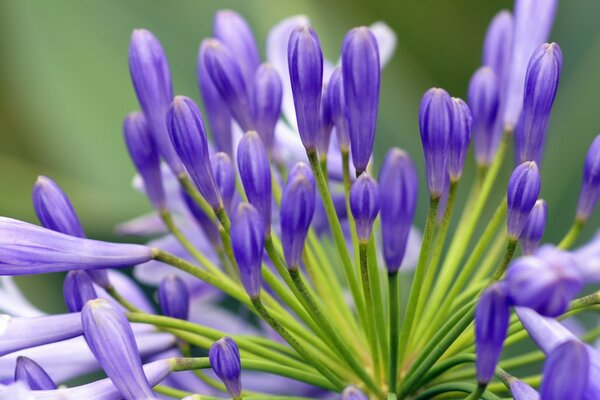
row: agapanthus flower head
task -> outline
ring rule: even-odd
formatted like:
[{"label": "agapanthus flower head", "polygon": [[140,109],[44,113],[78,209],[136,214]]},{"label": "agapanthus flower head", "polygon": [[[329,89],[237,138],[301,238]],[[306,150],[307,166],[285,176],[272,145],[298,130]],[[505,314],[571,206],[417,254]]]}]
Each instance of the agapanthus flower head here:
[{"label": "agapanthus flower head", "polygon": [[[514,30],[514,20],[512,14],[506,10],[502,10],[495,15],[487,30],[484,42],[482,57],[482,65],[489,67],[493,70],[497,78],[498,86],[503,88],[499,97],[503,99],[506,95],[506,89],[508,85],[512,54]],[[502,125],[499,129],[502,130]]]},{"label": "agapanthus flower head", "polygon": [[32,359],[23,356],[19,356],[16,361],[14,378],[15,382],[23,382],[32,390],[52,390],[57,388],[56,384],[44,369]]},{"label": "agapanthus flower head", "polygon": [[252,101],[253,115],[256,130],[259,134],[269,154],[274,151],[275,133],[275,127],[279,119],[281,111],[282,95],[283,92],[281,79],[273,66],[269,64],[262,64],[257,70],[253,80]]},{"label": "agapanthus flower head", "polygon": [[218,91],[220,95],[227,105],[232,115],[244,132],[253,128],[253,123],[251,109],[251,103],[249,93],[249,84],[245,79],[240,66],[234,55],[233,51],[217,39],[206,39],[201,43],[200,56],[213,85]]},{"label": "agapanthus flower head", "polygon": [[351,210],[355,220],[358,239],[363,242],[368,241],[370,236],[373,224],[378,214],[380,209],[379,186],[375,180],[364,171],[351,186],[349,201]]},{"label": "agapanthus flower head", "polygon": [[588,385],[590,362],[588,351],[586,345],[577,340],[567,340],[551,351],[544,365],[543,376],[540,391],[542,400],[560,400],[564,399],[581,400],[589,397],[584,397]]},{"label": "agapanthus flower head", "polygon": [[239,350],[235,341],[229,337],[224,337],[213,343],[209,351],[209,356],[212,369],[225,385],[230,395],[234,398],[239,398],[241,394],[241,363]]},{"label": "agapanthus flower head", "polygon": [[161,309],[164,315],[170,317],[184,320],[188,319],[189,312],[190,296],[188,289],[184,281],[174,274],[170,274],[162,280],[159,286],[158,293],[158,298]]},{"label": "agapanthus flower head", "polygon": [[229,211],[235,191],[235,172],[232,160],[225,152],[219,152],[212,156],[212,164],[215,181],[219,190],[225,209]]},{"label": "agapanthus flower head", "polygon": [[429,191],[432,197],[440,197],[448,174],[448,152],[452,122],[453,111],[451,98],[445,90],[438,88],[432,88],[425,93],[421,101],[419,112],[419,125],[425,160],[427,178]]},{"label": "agapanthus flower head", "polygon": [[320,130],[317,136],[317,148],[320,158],[326,158],[329,151],[331,136],[334,125],[334,121],[332,111],[332,103],[329,98],[330,93],[328,89],[328,84],[325,84],[323,88],[321,100],[319,118],[320,116]]},{"label": "agapanthus flower head", "polygon": [[152,390],[144,373],[138,349],[132,329],[123,311],[104,299],[96,299],[88,302],[82,310],[81,317],[85,338],[92,352],[107,375],[118,389],[123,397],[128,400],[144,400],[157,398]]},{"label": "agapanthus flower head", "polygon": [[376,127],[379,102],[380,77],[381,73],[378,45],[374,35],[368,27],[359,27],[353,29],[346,34],[342,47],[342,68],[344,95],[344,107],[348,122],[351,142],[352,159],[358,175],[365,171],[372,153]]},{"label": "agapanthus flower head", "polygon": [[257,132],[253,131],[248,131],[241,140],[238,146],[237,158],[240,177],[248,200],[261,214],[266,235],[270,234],[271,222],[272,184],[271,179],[271,173],[269,159],[264,145]]},{"label": "agapanthus flower head", "polygon": [[536,202],[528,217],[520,237],[522,249],[524,255],[532,255],[535,251],[540,243],[545,229],[547,217],[547,203],[542,199],[536,200]]},{"label": "agapanthus flower head", "polygon": [[240,275],[241,281],[249,296],[254,299],[259,297],[261,286],[261,266],[264,248],[264,224],[263,219],[259,212],[251,204],[245,203],[240,203],[235,210],[231,227],[231,236],[233,252],[240,271]]},{"label": "agapanthus flower head", "polygon": [[144,183],[145,192],[155,209],[163,210],[166,206],[165,194],[162,181],[162,175],[160,167],[160,157],[145,118],[141,112],[135,112],[129,114],[125,119],[123,126],[124,139],[131,158]]},{"label": "agapanthus flower head", "polygon": [[130,74],[137,97],[145,116],[160,154],[170,167],[174,174],[178,175],[184,172],[184,168],[175,151],[166,131],[165,116],[173,97],[172,83],[167,58],[157,38],[150,32],[144,29],[135,29],[132,34],[129,50],[129,64]]},{"label": "agapanthus flower head", "polygon": [[63,286],[63,295],[67,309],[71,312],[80,312],[85,304],[90,300],[96,299],[98,297],[95,289],[92,280],[86,272],[78,270],[80,271],[71,271],[66,275]]},{"label": "agapanthus flower head", "polygon": [[585,158],[582,181],[577,208],[577,219],[581,221],[586,221],[592,213],[597,204],[600,199],[600,135],[598,135],[592,143]]},{"label": "agapanthus flower head", "polygon": [[527,221],[527,219],[537,200],[539,195],[541,182],[537,164],[533,161],[526,161],[519,165],[513,172],[510,178],[507,192],[508,214],[507,230],[511,240],[517,240],[521,233]]},{"label": "agapanthus flower head", "polygon": [[475,156],[478,166],[487,166],[491,164],[497,149],[500,138],[501,130],[497,130],[497,118],[500,102],[499,94],[500,95],[497,76],[492,68],[487,66],[482,66],[473,75],[469,83],[468,100],[469,107],[472,113],[473,121],[473,136]]},{"label": "agapanthus flower head", "polygon": [[464,164],[471,139],[472,116],[469,108],[465,102],[458,98],[452,98],[452,105],[453,109],[451,131],[450,136],[449,153],[448,168],[449,176],[452,181],[458,181],[461,177]]},{"label": "agapanthus flower head", "polygon": [[66,271],[78,269],[96,269],[125,267],[142,263],[150,260],[153,256],[151,248],[142,245],[110,243],[74,237],[10,218],[0,217],[0,275],[22,275]]},{"label": "agapanthus flower head", "polygon": [[418,194],[418,175],[412,159],[405,151],[394,147],[387,153],[379,174],[379,185],[385,189],[380,191],[381,227],[383,254],[389,272],[397,272],[403,261],[410,231],[416,209]]},{"label": "agapanthus flower head", "polygon": [[167,114],[167,125],[170,137],[177,152],[197,188],[210,205],[214,208],[222,208],[223,204],[218,190],[216,186],[209,155],[207,137],[201,112],[193,100],[184,96],[176,96],[172,103]]},{"label": "agapanthus flower head", "polygon": [[340,147],[346,151],[348,151],[350,146],[350,136],[348,122],[345,110],[345,104],[343,83],[342,68],[338,66],[333,71],[327,85],[327,99],[330,104],[332,118],[335,126],[335,133]]},{"label": "agapanthus flower head", "polygon": [[287,267],[290,269],[297,269],[299,265],[305,242],[315,209],[316,199],[316,192],[314,176],[310,168],[304,163],[298,163],[292,169],[289,174],[287,183],[283,191],[280,208],[281,240]]},{"label": "agapanthus flower head", "polygon": [[557,43],[546,44],[539,46],[531,56],[527,70],[522,110],[515,131],[515,158],[517,163],[532,160],[540,163],[542,158],[550,114],[557,90],[562,66],[562,53]]},{"label": "agapanthus flower head", "polygon": [[486,384],[494,377],[495,370],[502,351],[504,341],[506,337],[507,333],[509,318],[509,301],[504,283],[495,283],[488,287],[481,296],[478,302],[475,313],[475,340],[477,359],[477,379],[479,383]]},{"label": "agapanthus flower head", "polygon": [[368,400],[368,398],[364,393],[354,386],[349,386],[344,389],[344,390],[341,395],[341,400]]},{"label": "agapanthus flower head", "polygon": [[319,39],[313,28],[306,25],[295,27],[289,38],[288,51],[288,66],[299,133],[303,144],[306,149],[311,151],[316,150],[316,138],[320,130],[319,115],[323,81],[323,56]]},{"label": "agapanthus flower head", "polygon": [[513,303],[518,306],[528,307],[545,316],[557,317],[566,311],[570,302],[583,287],[583,282],[577,268],[577,261],[570,253],[548,246],[544,246],[537,251],[534,256],[528,256],[516,259],[509,267],[506,277],[507,288]]}]

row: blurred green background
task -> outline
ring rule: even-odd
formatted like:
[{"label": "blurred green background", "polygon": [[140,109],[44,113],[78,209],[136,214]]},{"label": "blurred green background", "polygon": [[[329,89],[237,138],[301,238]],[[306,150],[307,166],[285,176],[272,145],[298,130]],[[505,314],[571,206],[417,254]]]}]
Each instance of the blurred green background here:
[{"label": "blurred green background", "polygon": [[[201,39],[210,35],[213,12],[221,8],[232,8],[248,18],[263,51],[265,37],[270,27],[284,17],[300,13],[308,15],[321,38],[327,59],[337,59],[341,41],[346,31],[354,26],[383,20],[397,32],[399,41],[395,55],[383,74],[379,127],[376,142],[376,157],[381,158],[390,145],[402,146],[411,152],[423,176],[423,165],[417,126],[417,111],[421,94],[431,86],[444,86],[453,96],[465,97],[470,74],[479,66],[483,36],[492,16],[502,8],[512,8],[512,0],[482,0],[364,1],[357,0],[247,1],[160,1],[2,0],[0,5],[0,214],[35,222],[30,200],[31,186],[39,174],[48,175],[57,181],[69,194],[90,236],[114,240],[113,228],[116,223],[150,210],[147,201],[131,189],[130,182],[134,172],[122,142],[121,125],[123,117],[137,106],[127,67],[127,50],[131,31],[138,27],[150,28],[161,41],[169,58],[176,92],[199,100],[195,70],[196,53]],[[564,67],[558,95],[554,108],[544,165],[542,195],[549,203],[548,241],[557,241],[567,229],[572,219],[578,193],[583,159],[588,145],[600,130],[600,26],[597,22],[600,6],[597,0],[562,0],[551,39],[561,45],[564,56]],[[426,196],[423,189],[417,223],[421,224],[426,207]],[[600,218],[596,216],[585,231],[587,237],[594,232]],[[511,162],[507,162],[503,177],[505,183]],[[503,183],[498,185],[498,199],[506,187]],[[465,180],[473,176],[468,171]]]}]

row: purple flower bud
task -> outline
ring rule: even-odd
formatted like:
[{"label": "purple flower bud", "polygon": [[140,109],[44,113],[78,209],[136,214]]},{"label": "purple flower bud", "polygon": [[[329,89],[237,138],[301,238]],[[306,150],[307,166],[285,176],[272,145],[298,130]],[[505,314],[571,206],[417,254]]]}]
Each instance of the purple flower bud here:
[{"label": "purple flower bud", "polygon": [[322,90],[323,74],[323,57],[318,36],[311,26],[299,26],[291,32],[288,45],[288,64],[299,133],[303,144],[306,149],[311,151],[316,149],[316,139],[320,129],[319,118],[319,113]]},{"label": "purple flower bud", "polygon": [[462,100],[458,98],[452,98],[453,113],[452,114],[452,127],[450,137],[449,154],[448,169],[450,177],[453,181],[458,181],[461,175],[469,146],[471,138],[471,132],[472,118],[470,110],[466,103]]},{"label": "purple flower bud", "polygon": [[540,45],[532,55],[527,70],[522,110],[515,131],[515,145],[516,159],[518,163],[531,160],[539,163],[542,157],[548,126],[550,114],[557,90],[562,66],[562,54],[559,46],[555,43]]},{"label": "purple flower bud", "polygon": [[368,241],[371,233],[372,226],[376,218],[380,208],[379,189],[377,182],[364,171],[352,185],[349,197],[350,207],[356,223],[356,228],[358,239],[363,242]]},{"label": "purple flower bud", "polygon": [[319,114],[320,122],[320,129],[319,134],[317,137],[317,149],[321,157],[327,157],[329,150],[332,130],[334,126],[334,122],[332,113],[331,102],[328,96],[330,95],[327,84],[325,84],[323,88]]},{"label": "purple flower bud", "polygon": [[590,365],[590,358],[586,346],[577,340],[567,340],[551,351],[544,365],[543,376],[540,391],[542,399],[547,400],[564,400],[562,399],[582,400],[590,397],[585,396],[588,384]]},{"label": "purple flower bud", "polygon": [[344,389],[344,390],[341,395],[341,400],[368,400],[368,397],[362,392],[359,389],[354,386],[349,386]]},{"label": "purple flower bud", "polygon": [[514,22],[512,14],[508,10],[503,10],[496,14],[489,26],[485,36],[482,59],[482,64],[492,69],[497,78],[498,86],[502,92],[498,97],[505,98],[505,89],[508,85],[513,44]]},{"label": "purple flower bud", "polygon": [[305,163],[298,163],[292,169],[288,177],[287,183],[283,191],[280,208],[281,240],[282,245],[287,266],[290,270],[295,270],[298,268],[304,247],[304,245],[315,209],[316,197],[315,180],[310,168]]},{"label": "purple flower bud", "polygon": [[421,137],[425,159],[426,169],[429,191],[433,197],[437,197],[441,196],[448,172],[448,153],[453,112],[451,98],[444,89],[434,88],[427,91],[423,97],[420,105],[419,116],[419,124]]},{"label": "purple flower bud", "polygon": [[475,339],[477,359],[477,378],[479,383],[486,384],[493,378],[496,367],[502,351],[504,341],[506,337],[509,319],[509,304],[505,288],[503,283],[495,283],[487,288],[480,297],[475,312]]},{"label": "purple flower bud", "polygon": [[263,254],[264,240],[264,225],[262,217],[256,209],[251,205],[247,203],[242,203],[237,206],[231,228],[231,237],[233,252],[240,271],[241,281],[251,299],[259,298],[261,285],[261,266]]},{"label": "purple flower bud", "polygon": [[181,195],[188,209],[204,233],[213,245],[218,248],[221,244],[220,233],[214,221],[205,213],[191,196],[181,187]]},{"label": "purple flower bud", "polygon": [[475,156],[478,166],[486,166],[490,165],[495,155],[501,136],[501,130],[497,129],[496,124],[499,107],[499,90],[497,76],[490,67],[481,67],[474,74],[469,83],[468,100],[469,105],[473,118],[473,135]]},{"label": "purple flower bud", "polygon": [[342,47],[342,64],[345,110],[349,126],[351,145],[352,159],[358,175],[362,173],[366,168],[372,153],[376,126],[379,101],[380,77],[381,73],[378,47],[377,42],[372,32],[366,26],[353,29],[346,34]]},{"label": "purple flower bud", "polygon": [[216,183],[226,210],[230,209],[231,204],[235,190],[235,172],[231,158],[226,153],[220,152],[214,155],[212,161],[213,171]]},{"label": "purple flower bud", "polygon": [[166,205],[165,202],[165,194],[162,182],[162,175],[160,167],[160,158],[143,114],[139,112],[135,112],[128,115],[125,120],[123,126],[124,138],[131,158],[144,183],[145,191],[153,206],[158,209],[164,209]]},{"label": "purple flower bud", "polygon": [[506,277],[507,288],[514,305],[531,308],[544,316],[557,317],[567,310],[570,302],[583,287],[583,281],[577,270],[576,262],[573,256],[568,253],[546,245],[536,252],[535,256],[522,257],[515,260],[509,268]]},{"label": "purple flower bud", "polygon": [[254,131],[249,131],[244,136],[239,143],[237,157],[239,173],[246,194],[249,202],[259,211],[263,221],[263,227],[266,235],[270,234],[271,226],[271,176],[270,165],[267,153],[263,144],[258,134]]},{"label": "purple flower bud", "polygon": [[510,178],[507,192],[508,216],[507,229],[511,240],[517,240],[523,229],[529,215],[539,195],[541,182],[538,168],[536,162],[532,161],[528,161],[519,165],[513,172]]},{"label": "purple flower bud", "polygon": [[125,267],[143,263],[153,258],[152,249],[142,245],[110,243],[74,237],[9,218],[0,217],[0,275],[24,275],[57,272],[81,269],[96,269]]},{"label": "purple flower bud", "polygon": [[244,132],[252,129],[253,125],[250,104],[251,105],[248,88],[248,84],[245,80],[240,66],[231,50],[216,39],[204,39],[201,45],[200,55],[212,82],[227,105],[231,113]]},{"label": "purple flower bud", "polygon": [[142,29],[133,30],[129,50],[129,67],[131,77],[139,103],[145,115],[157,147],[161,155],[170,167],[174,174],[179,175],[185,171],[169,139],[166,129],[165,119],[168,108],[173,98],[172,83],[167,58],[157,38],[149,31]]},{"label": "purple flower bud", "polygon": [[164,315],[170,317],[184,320],[188,320],[190,296],[188,289],[183,280],[175,275],[170,274],[161,281],[158,291],[158,298],[161,309]]},{"label": "purple flower bud", "polygon": [[241,361],[238,347],[234,340],[229,337],[224,337],[213,343],[209,351],[209,357],[211,366],[214,372],[224,384],[229,394],[234,398],[239,398],[241,395]]},{"label": "purple flower bud", "polygon": [[577,219],[581,221],[586,221],[592,213],[600,198],[600,135],[598,135],[592,143],[588,151],[584,164],[582,183],[577,208]]},{"label": "purple flower bud", "polygon": [[226,102],[221,96],[218,90],[213,83],[207,69],[203,58],[202,45],[197,58],[197,72],[199,87],[203,100],[214,143],[218,151],[221,151],[231,155],[233,154],[232,136],[232,117]]},{"label": "purple flower bud", "polygon": [[96,299],[98,297],[92,281],[88,274],[83,271],[70,271],[65,278],[63,286],[63,294],[66,306],[70,313],[80,312],[85,304],[90,300]]},{"label": "purple flower bud", "polygon": [[335,126],[337,139],[342,149],[348,150],[350,145],[350,136],[347,117],[346,116],[342,73],[341,66],[334,69],[327,85],[327,98],[330,103],[332,118]]},{"label": "purple flower bud", "polygon": [[213,24],[213,36],[217,39],[231,51],[239,59],[244,61],[239,65],[244,78],[249,85],[252,81],[260,63],[260,57],[257,44],[252,31],[250,27],[243,17],[231,10],[220,10],[215,13]]},{"label": "purple flower bud", "polygon": [[418,195],[418,175],[413,162],[408,154],[402,150],[393,147],[387,154],[380,171],[379,182],[384,189],[380,193],[381,217],[381,228],[383,248],[383,253],[388,271],[392,273],[397,272],[403,260],[416,208]]},{"label": "purple flower bud", "polygon": [[138,349],[132,329],[123,311],[104,299],[96,299],[87,303],[82,310],[81,319],[83,325],[84,335],[90,349],[106,374],[118,389],[123,397],[128,400],[144,400],[157,398],[152,390],[144,373]]},{"label": "purple flower bud", "polygon": [[167,117],[167,123],[170,137],[176,150],[197,188],[210,205],[214,208],[219,208],[223,206],[221,198],[216,186],[210,161],[208,149],[208,144],[201,112],[192,100],[183,96],[177,96],[170,107]]},{"label": "purple flower bud", "polygon": [[16,382],[20,381],[25,383],[31,390],[52,390],[57,389],[57,387],[53,380],[41,366],[31,359],[23,356],[19,356],[16,361],[14,380]]},{"label": "purple flower bud", "polygon": [[540,400],[539,394],[537,391],[527,384],[519,380],[515,379],[510,383],[510,390],[514,400]]},{"label": "purple flower bud", "polygon": [[508,82],[501,82],[502,85],[508,84],[506,102],[506,107],[504,111],[504,125],[511,130],[517,123],[523,102],[524,87],[527,64],[534,50],[548,39],[553,23],[558,0],[516,0],[514,8],[514,39],[512,48],[511,63]]},{"label": "purple flower bud", "polygon": [[270,155],[273,152],[275,127],[280,117],[282,101],[282,84],[281,79],[274,67],[269,64],[263,64],[257,71],[253,83],[252,100],[253,112],[256,129],[264,143]]},{"label": "purple flower bud", "polygon": [[532,255],[535,251],[541,241],[545,228],[547,217],[547,203],[541,199],[536,201],[534,206],[528,217],[520,237],[522,249],[524,255]]}]

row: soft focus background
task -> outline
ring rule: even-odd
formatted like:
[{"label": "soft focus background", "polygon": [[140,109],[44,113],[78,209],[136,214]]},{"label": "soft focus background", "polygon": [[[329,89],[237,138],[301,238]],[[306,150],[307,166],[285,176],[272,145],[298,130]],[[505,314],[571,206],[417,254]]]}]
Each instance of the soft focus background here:
[{"label": "soft focus background", "polygon": [[[321,38],[327,59],[337,59],[343,35],[352,27],[383,20],[395,30],[399,38],[395,56],[383,73],[379,125],[376,141],[376,158],[380,160],[390,146],[402,146],[414,156],[423,177],[423,163],[417,124],[418,103],[423,92],[431,86],[441,86],[455,96],[465,98],[470,76],[480,63],[482,41],[488,24],[496,12],[503,8],[512,8],[511,0],[430,0],[416,1],[306,0],[290,2],[274,0],[248,1],[160,1],[2,0],[0,4],[0,215],[35,221],[30,199],[31,187],[37,175],[48,175],[58,182],[70,196],[90,236],[110,240],[122,240],[113,234],[115,223],[149,211],[148,201],[130,188],[134,171],[122,142],[121,125],[124,115],[138,107],[129,78],[127,55],[130,33],[134,28],[143,27],[153,31],[161,41],[169,58],[176,94],[185,94],[199,101],[195,70],[196,53],[201,39],[210,35],[213,13],[219,8],[231,8],[245,16],[253,28],[262,51],[268,29],[284,17],[300,13],[308,15]],[[560,43],[564,56],[564,68],[551,123],[543,173],[542,197],[550,204],[546,240],[556,242],[566,231],[572,220],[578,193],[583,159],[594,136],[600,132],[600,26],[597,22],[600,6],[598,0],[562,0],[550,40]],[[49,285],[60,285],[59,276],[21,280],[35,295],[35,302],[49,309],[61,309],[58,289],[51,289]],[[426,208],[426,195],[423,189],[416,225],[421,226]],[[502,195],[512,162],[508,160],[502,182],[497,187],[497,199]],[[600,219],[600,211],[585,230],[586,238],[594,233]],[[462,188],[463,198],[473,174],[467,171]]]}]

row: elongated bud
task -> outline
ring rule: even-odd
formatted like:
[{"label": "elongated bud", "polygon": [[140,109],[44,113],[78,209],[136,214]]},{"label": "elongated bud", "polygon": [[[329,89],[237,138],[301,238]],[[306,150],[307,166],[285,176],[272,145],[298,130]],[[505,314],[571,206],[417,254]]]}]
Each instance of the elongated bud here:
[{"label": "elongated bud", "polygon": [[577,340],[567,340],[551,351],[544,365],[542,382],[540,390],[541,398],[545,400],[578,399],[585,399],[590,375],[590,357],[586,345]]},{"label": "elongated bud", "polygon": [[251,205],[247,203],[242,203],[238,205],[232,222],[231,233],[233,252],[240,271],[240,275],[241,281],[249,296],[253,299],[260,297],[261,279],[261,266],[263,254],[264,240],[264,225],[262,217],[256,209]]},{"label": "elongated bud", "polygon": [[170,136],[174,146],[194,183],[208,203],[214,208],[221,208],[223,204],[215,182],[209,156],[208,145],[203,119],[200,111],[194,101],[184,96],[177,96],[170,107],[167,117],[167,124]]},{"label": "elongated bud", "polygon": [[513,172],[510,178],[507,192],[508,214],[507,230],[511,240],[516,240],[520,236],[529,215],[539,195],[541,182],[539,172],[537,165],[534,161],[527,161],[518,166]]},{"label": "elongated bud", "polygon": [[323,88],[319,114],[320,122],[320,129],[319,134],[317,137],[317,149],[321,158],[326,158],[329,150],[331,135],[333,129],[334,123],[332,114],[331,103],[328,96],[329,96],[328,86],[326,83]]},{"label": "elongated bud", "polygon": [[346,34],[342,47],[342,66],[345,110],[349,126],[352,156],[353,162],[358,174],[362,173],[366,168],[372,153],[376,126],[379,101],[380,77],[381,73],[377,41],[371,31],[366,26],[353,29]]},{"label": "elongated bud", "polygon": [[530,386],[524,382],[516,379],[510,382],[510,388],[512,396],[513,396],[514,400],[539,400],[539,393],[534,389]]},{"label": "elongated bud", "polygon": [[25,275],[86,269],[119,268],[143,263],[153,258],[152,249],[141,245],[112,243],[79,238],[67,235],[10,218],[0,217],[0,275]]},{"label": "elongated bud", "polygon": [[135,112],[128,115],[125,120],[123,126],[124,138],[131,158],[144,183],[145,191],[153,206],[157,209],[165,209],[165,195],[162,182],[162,176],[160,168],[160,158],[143,114],[139,112]]},{"label": "elongated bud", "polygon": [[237,156],[239,173],[246,194],[249,202],[259,211],[263,221],[263,226],[266,235],[270,234],[271,224],[271,204],[272,200],[271,193],[271,174],[268,156],[264,146],[258,134],[254,131],[248,131],[239,143]]},{"label": "elongated bud", "polygon": [[425,160],[428,185],[431,196],[436,197],[441,196],[448,171],[448,153],[452,120],[452,102],[450,97],[444,89],[434,88],[426,92],[421,101],[419,113],[419,125]]},{"label": "elongated bud", "polygon": [[344,389],[344,390],[341,395],[341,399],[344,400],[368,400],[368,398],[364,393],[354,386],[349,386]]},{"label": "elongated bud", "polygon": [[530,255],[534,253],[541,241],[545,228],[547,217],[547,203],[543,199],[537,200],[527,219],[526,223],[520,237],[522,249],[524,255]]},{"label": "elongated bud", "polygon": [[538,347],[547,355],[561,343],[571,339],[576,339],[575,335],[557,319],[542,316],[532,309],[527,307],[520,307],[516,306],[514,310],[523,326],[527,330],[528,334]]},{"label": "elongated bud", "polygon": [[97,299],[89,302],[83,308],[81,316],[85,338],[90,349],[106,374],[127,400],[157,399],[144,373],[138,349],[132,329],[124,313],[105,299]]},{"label": "elongated bud", "polygon": [[224,384],[229,394],[234,398],[239,398],[241,395],[241,361],[238,347],[234,340],[229,337],[224,337],[213,343],[209,351],[209,356],[211,367],[215,373]]},{"label": "elongated bud", "polygon": [[233,54],[231,50],[224,45],[217,39],[205,39],[201,44],[200,55],[213,85],[216,87],[220,95],[227,105],[231,113],[244,132],[245,131],[252,129],[253,125],[250,104],[251,104],[249,95],[248,84],[245,80],[239,64]]},{"label": "elongated bud", "polygon": [[181,196],[191,214],[211,243],[218,249],[221,245],[221,241],[219,231],[217,226],[214,222],[188,193],[181,187]]},{"label": "elongated bud", "polygon": [[280,208],[281,240],[287,267],[292,270],[298,269],[304,247],[305,242],[315,209],[316,197],[315,180],[310,168],[305,163],[298,163],[292,169],[288,177],[287,183],[283,191]]},{"label": "elongated bud", "polygon": [[562,54],[559,46],[555,43],[540,45],[533,54],[529,62],[525,83],[525,90],[522,109],[515,133],[515,145],[516,159],[518,163],[530,160],[540,162],[542,158],[550,114],[557,90],[562,66]]},{"label": "elongated bud", "polygon": [[243,17],[237,13],[231,10],[220,10],[215,13],[213,21],[213,36],[227,47],[239,60],[244,60],[239,65],[244,78],[249,85],[251,83],[258,68],[260,63],[260,57],[257,44],[252,31],[250,27]]},{"label": "elongated bud", "polygon": [[312,151],[316,149],[316,138],[320,129],[319,120],[319,112],[321,99],[323,75],[323,56],[318,36],[311,26],[299,26],[292,31],[289,38],[288,49],[288,64],[299,133],[303,144],[307,150]]},{"label": "elongated bud", "polygon": [[335,126],[337,139],[342,149],[348,152],[350,145],[350,136],[347,117],[346,115],[342,71],[341,67],[336,67],[333,72],[329,80],[327,87],[327,98],[330,103],[332,119]]},{"label": "elongated bud", "polygon": [[452,114],[452,127],[450,136],[449,159],[448,169],[451,180],[456,181],[460,179],[471,139],[472,116],[468,106],[464,101],[458,98],[452,98],[453,113]]},{"label": "elongated bud", "polygon": [[481,296],[478,302],[475,313],[475,339],[477,359],[477,379],[480,384],[486,384],[493,378],[496,367],[502,351],[503,345],[507,333],[509,318],[509,307],[508,298],[503,283],[495,283],[487,288]]},{"label": "elongated bud", "polygon": [[80,312],[85,304],[90,300],[96,299],[98,297],[92,281],[88,274],[83,271],[70,271],[65,278],[63,286],[63,294],[66,306],[69,312]]},{"label": "elongated bud", "polygon": [[189,310],[189,306],[190,296],[187,287],[181,278],[171,274],[164,278],[159,286],[158,293],[158,298],[161,309],[164,315],[170,317],[184,320],[188,320]]},{"label": "elongated bud", "polygon": [[514,20],[512,14],[506,10],[502,10],[496,14],[489,26],[485,37],[482,58],[482,65],[489,67],[493,70],[497,78],[499,88],[503,88],[500,97],[504,99],[509,77],[513,45],[514,25]]},{"label": "elongated bud", "polygon": [[32,390],[53,390],[57,388],[57,386],[47,373],[41,366],[31,359],[23,356],[18,356],[16,362],[14,378],[15,382],[23,382]]},{"label": "elongated bud", "polygon": [[133,30],[129,50],[129,67],[131,77],[139,103],[145,115],[153,137],[159,152],[176,175],[183,173],[184,169],[169,139],[165,123],[165,118],[169,105],[173,98],[172,83],[167,58],[157,38],[149,31],[142,29]]},{"label": "elongated bud", "polygon": [[506,277],[507,288],[514,305],[531,308],[545,316],[556,317],[567,311],[570,301],[574,299],[583,286],[582,278],[578,272],[576,261],[572,255],[568,253],[549,246],[544,246],[537,251],[535,256],[522,257],[515,260],[509,268]]},{"label": "elongated bud", "polygon": [[416,209],[418,194],[418,175],[412,159],[405,151],[393,147],[387,154],[380,171],[379,184],[384,189],[380,191],[381,218],[381,227],[383,252],[388,272],[393,273],[397,272],[403,261],[410,231]]},{"label": "elongated bud", "polygon": [[509,130],[514,128],[519,118],[523,102],[524,87],[527,65],[532,54],[537,47],[547,41],[554,21],[558,0],[516,0],[514,8],[514,35],[507,92],[506,105],[504,112],[504,125]]},{"label": "elongated bud", "polygon": [[581,221],[586,221],[592,213],[597,204],[600,199],[600,135],[598,135],[592,143],[585,158],[581,188],[577,208],[577,219]]},{"label": "elongated bud", "polygon": [[379,189],[377,182],[364,171],[352,185],[349,198],[350,202],[350,208],[355,220],[358,239],[363,242],[368,241],[371,233],[372,226],[376,218],[380,208]]},{"label": "elongated bud", "polygon": [[216,183],[220,193],[226,210],[230,209],[231,204],[235,190],[235,172],[231,158],[226,153],[221,152],[214,154],[212,161],[213,171]]},{"label": "elongated bud", "polygon": [[278,73],[271,64],[263,64],[256,72],[253,82],[252,102],[256,130],[259,134],[269,154],[273,153],[275,127],[280,117],[282,100],[282,83]]},{"label": "elongated bud", "polygon": [[479,166],[489,166],[494,158],[501,136],[501,131],[496,128],[496,124],[499,107],[499,90],[497,76],[490,67],[481,67],[475,72],[470,81],[468,95],[468,102],[473,118],[473,132],[474,148],[476,161]]}]

